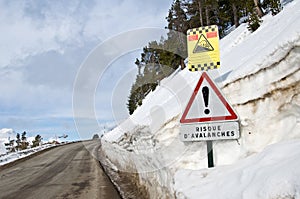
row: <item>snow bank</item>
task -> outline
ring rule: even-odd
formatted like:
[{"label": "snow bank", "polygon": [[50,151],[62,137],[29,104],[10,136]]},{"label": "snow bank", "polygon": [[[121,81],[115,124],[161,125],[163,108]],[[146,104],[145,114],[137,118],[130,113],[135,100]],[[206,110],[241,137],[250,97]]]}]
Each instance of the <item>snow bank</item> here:
[{"label": "snow bank", "polygon": [[[201,193],[208,195],[216,192],[212,187],[224,187],[228,190],[228,199],[231,193],[235,198],[271,198],[276,195],[284,196],[284,194],[298,197],[299,183],[293,175],[293,169],[300,165],[290,163],[291,167],[285,171],[288,181],[285,187],[278,182],[279,174],[272,178],[266,169],[259,170],[260,167],[269,163],[276,163],[277,166],[269,164],[270,171],[278,171],[283,166],[287,166],[293,158],[299,158],[299,153],[293,153],[285,159],[282,154],[295,150],[300,145],[296,142],[287,142],[291,144],[277,145],[283,151],[276,157],[277,147],[264,149],[269,145],[289,140],[300,139],[300,115],[300,1],[293,1],[286,6],[283,11],[274,17],[269,15],[264,18],[264,22],[260,28],[251,35],[248,31],[244,23],[220,42],[221,56],[221,69],[209,72],[239,115],[241,119],[241,138],[237,140],[213,142],[215,169],[207,170],[206,142],[188,142],[184,143],[179,140],[179,120],[200,75],[199,73],[192,73],[187,70],[178,71],[173,75],[164,80],[158,88],[147,96],[143,103],[130,118],[102,138],[102,148],[110,162],[116,170],[139,173],[140,182],[146,186],[152,198],[198,198]],[[266,193],[261,191],[262,183],[251,185],[248,184],[263,179],[273,180],[264,185]],[[239,180],[225,181],[231,173],[238,176]],[[210,175],[205,180],[205,188],[201,189],[202,181],[201,175]],[[247,186],[251,187],[245,192],[241,191]],[[283,160],[287,160],[286,164],[279,164]],[[261,177],[253,174],[257,171]],[[192,176],[198,176],[197,181]],[[255,163],[253,167],[249,166]]]},{"label": "snow bank", "polygon": [[28,149],[27,149],[20,151],[0,155],[0,165],[4,165],[17,160],[28,156],[40,151],[56,146],[55,144],[46,144],[41,146],[40,146]]},{"label": "snow bank", "polygon": [[[176,197],[179,198],[224,199],[245,199],[290,198],[300,198],[300,140],[294,140],[272,145],[266,148],[260,153],[242,160],[231,166],[224,166],[213,169],[202,169],[197,171],[185,170],[178,171],[175,176],[175,183]],[[187,183],[187,179],[191,182],[193,183]]]},{"label": "snow bank", "polygon": [[[0,129],[0,165],[3,165],[28,156],[42,150],[55,146],[55,144],[47,144],[33,148],[28,149],[20,151],[8,153],[4,144],[9,142],[9,139],[15,139],[16,135],[16,134],[13,129],[7,128],[2,128],[4,129]],[[35,137],[29,137],[28,136],[27,141],[31,144]]]}]

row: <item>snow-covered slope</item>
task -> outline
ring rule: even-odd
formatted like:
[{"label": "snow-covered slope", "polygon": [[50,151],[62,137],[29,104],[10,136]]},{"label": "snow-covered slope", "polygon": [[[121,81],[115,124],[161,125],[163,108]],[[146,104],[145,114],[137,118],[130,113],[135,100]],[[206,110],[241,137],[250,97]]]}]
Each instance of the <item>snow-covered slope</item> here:
[{"label": "snow-covered slope", "polygon": [[1,129],[0,130],[0,155],[5,154],[6,154],[7,151],[6,150],[5,144],[3,144],[8,142],[8,138],[10,137],[11,138],[15,137],[15,133],[14,133],[13,129],[5,128]]},{"label": "snow-covered slope", "polygon": [[[289,199],[296,198],[300,198],[300,168],[300,141],[288,141],[278,144],[269,146],[260,153],[240,161],[231,166],[224,166],[213,169],[203,169],[198,171],[184,170],[179,170],[175,176],[175,183],[176,197],[180,198],[231,199],[235,198],[240,199],[255,199],[259,198],[266,199],[270,198],[275,199],[284,198]],[[191,183],[187,183],[187,179]]]},{"label": "snow-covered slope", "polygon": [[27,149],[19,151],[7,153],[5,154],[0,154],[0,166],[3,165],[10,163],[23,158],[27,157],[31,155],[49,148],[54,147],[57,145],[55,144],[46,144],[32,148]]},{"label": "snow-covered slope", "polygon": [[[214,159],[216,167],[212,169],[207,169],[206,144],[202,142],[188,142],[184,143],[179,140],[179,119],[199,78],[200,73],[192,73],[187,70],[178,71],[168,78],[164,80],[158,88],[147,96],[143,103],[130,118],[112,131],[106,134],[102,140],[102,148],[111,166],[120,171],[139,173],[139,183],[144,185],[150,194],[150,198],[198,198],[202,192],[201,198],[275,198],[273,197],[299,198],[300,180],[299,172],[295,171],[300,161],[299,153],[290,151],[299,150],[300,136],[300,7],[300,1],[293,1],[286,6],[282,12],[275,16],[266,16],[262,25],[257,31],[251,34],[244,23],[221,41],[221,69],[209,72],[241,118],[241,138],[237,140],[214,142]],[[269,178],[268,166],[274,173],[286,169],[282,175],[275,175]],[[263,190],[260,180],[271,180]],[[284,180],[286,187],[281,188],[278,179]],[[214,188],[220,190],[220,194],[213,197]],[[235,178],[232,183],[226,181],[231,175]],[[251,183],[251,188],[242,191]],[[275,145],[265,149],[270,144]],[[283,149],[279,155],[274,155]],[[290,156],[284,157],[285,152]],[[288,169],[280,167],[290,166]],[[224,186],[224,190],[217,188]],[[287,160],[286,164],[280,163]],[[259,171],[259,176],[254,173]]]}]

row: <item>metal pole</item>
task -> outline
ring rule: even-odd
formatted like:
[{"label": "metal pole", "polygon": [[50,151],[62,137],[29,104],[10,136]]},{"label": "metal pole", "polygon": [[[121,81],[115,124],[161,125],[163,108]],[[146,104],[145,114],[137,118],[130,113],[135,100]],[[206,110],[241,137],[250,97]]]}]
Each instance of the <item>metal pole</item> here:
[{"label": "metal pole", "polygon": [[213,152],[213,150],[212,141],[207,141],[207,152],[208,164],[208,168],[214,167]]}]

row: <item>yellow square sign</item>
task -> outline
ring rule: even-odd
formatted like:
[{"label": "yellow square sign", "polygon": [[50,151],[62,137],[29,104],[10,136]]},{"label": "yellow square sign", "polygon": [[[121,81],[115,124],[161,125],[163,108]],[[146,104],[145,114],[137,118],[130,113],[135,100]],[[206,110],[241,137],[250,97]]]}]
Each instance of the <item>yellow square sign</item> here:
[{"label": "yellow square sign", "polygon": [[200,27],[199,28],[189,29],[187,32],[188,59],[188,67],[191,72],[197,71],[202,71],[207,70],[216,69],[220,67],[220,62],[219,39],[218,28],[215,24],[210,26]]}]

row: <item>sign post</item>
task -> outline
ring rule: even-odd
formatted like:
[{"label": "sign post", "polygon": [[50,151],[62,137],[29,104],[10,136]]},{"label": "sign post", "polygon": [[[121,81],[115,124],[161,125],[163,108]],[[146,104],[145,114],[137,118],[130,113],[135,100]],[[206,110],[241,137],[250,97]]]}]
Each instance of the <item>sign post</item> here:
[{"label": "sign post", "polygon": [[207,145],[207,150],[208,164],[208,168],[214,167],[213,152],[213,150],[212,141],[206,141]]}]

